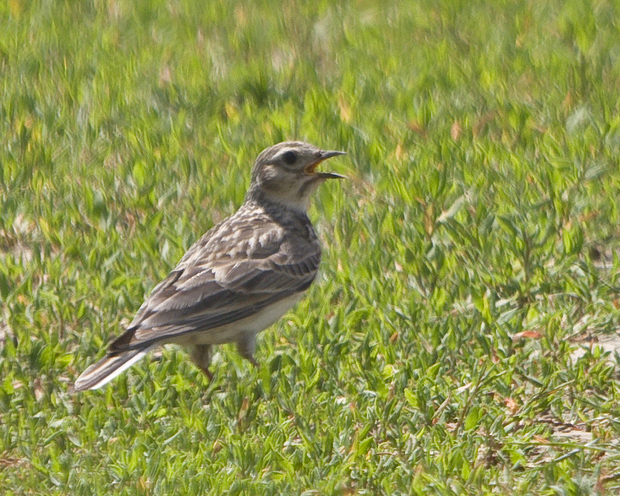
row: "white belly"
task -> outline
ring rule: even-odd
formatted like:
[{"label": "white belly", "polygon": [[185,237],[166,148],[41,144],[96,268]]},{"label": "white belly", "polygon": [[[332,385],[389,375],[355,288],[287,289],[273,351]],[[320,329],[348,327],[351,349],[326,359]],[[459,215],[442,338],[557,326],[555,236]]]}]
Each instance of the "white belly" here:
[{"label": "white belly", "polygon": [[249,334],[250,333],[255,334],[265,329],[273,324],[293,306],[301,298],[301,294],[296,294],[279,301],[271,305],[265,309],[251,316],[223,326],[181,336],[173,342],[182,345],[211,344],[220,344],[239,341],[240,336]]}]

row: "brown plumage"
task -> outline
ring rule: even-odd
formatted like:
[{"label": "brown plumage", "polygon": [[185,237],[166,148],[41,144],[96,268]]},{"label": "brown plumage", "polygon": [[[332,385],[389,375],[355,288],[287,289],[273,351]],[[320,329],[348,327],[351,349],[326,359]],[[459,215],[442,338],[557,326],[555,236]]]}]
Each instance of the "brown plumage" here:
[{"label": "brown plumage", "polygon": [[244,203],[237,212],[214,227],[192,246],[165,280],[155,287],[123,334],[110,343],[106,356],[83,372],[74,385],[77,391],[101,387],[144,356],[154,345],[173,343],[190,346],[192,359],[210,378],[211,345],[234,342],[243,356],[256,365],[253,357],[256,334],[273,323],[295,304],[316,277],[321,255],[318,239],[306,213],[311,194],[325,179],[343,177],[332,173],[316,172],[316,167],[321,161],[344,152],[323,151],[309,144],[300,142],[284,142],[266,149],[258,157],[253,167],[251,184]]}]

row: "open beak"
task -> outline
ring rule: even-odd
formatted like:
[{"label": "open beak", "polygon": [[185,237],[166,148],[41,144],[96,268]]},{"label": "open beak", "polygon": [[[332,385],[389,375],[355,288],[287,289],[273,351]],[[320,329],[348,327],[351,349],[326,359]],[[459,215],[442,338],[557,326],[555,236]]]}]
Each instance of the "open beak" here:
[{"label": "open beak", "polygon": [[317,172],[315,171],[318,165],[325,160],[335,156],[341,155],[345,155],[347,152],[339,151],[321,151],[320,155],[317,161],[312,164],[305,169],[306,174],[315,175],[320,178],[325,179],[344,179],[347,177],[336,173],[328,172]]}]

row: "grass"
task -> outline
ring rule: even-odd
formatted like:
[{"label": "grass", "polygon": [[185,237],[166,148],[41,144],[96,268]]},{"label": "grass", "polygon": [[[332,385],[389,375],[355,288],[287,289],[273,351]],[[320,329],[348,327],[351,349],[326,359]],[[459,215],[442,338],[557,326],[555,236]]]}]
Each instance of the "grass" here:
[{"label": "grass", "polygon": [[[597,346],[597,340],[615,336],[620,318],[618,228],[620,127],[617,5],[610,1],[330,2],[48,1],[11,0],[0,5],[0,486],[3,494],[531,494],[554,495],[613,494],[620,490],[620,357]],[[262,148],[285,139],[301,139],[350,154],[331,165],[352,180],[323,186],[310,210],[325,246],[321,277],[304,300],[280,322],[260,335],[257,371],[225,345],[216,356],[211,385],[174,346],[135,367],[103,390],[72,395],[71,383],[133,316],[147,294],[204,231],[237,208],[244,196],[252,160]]]}]

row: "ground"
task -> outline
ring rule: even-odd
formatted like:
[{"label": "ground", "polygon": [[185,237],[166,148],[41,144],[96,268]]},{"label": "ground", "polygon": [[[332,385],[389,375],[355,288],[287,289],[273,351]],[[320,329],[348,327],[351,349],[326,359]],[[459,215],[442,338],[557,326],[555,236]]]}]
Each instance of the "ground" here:
[{"label": "ground", "polygon": [[[617,494],[620,489],[620,358],[617,350],[620,295],[618,206],[620,134],[618,5],[610,1],[343,1],[291,2],[95,0],[79,2],[11,0],[0,5],[0,483],[3,494],[404,494],[433,495],[472,494]],[[121,333],[149,292],[200,235],[242,203],[254,157],[266,146],[287,139],[302,139],[328,149],[346,149],[348,156],[330,161],[331,169],[351,179],[322,186],[310,210],[324,247],[322,273],[305,299],[258,339],[257,370],[224,345],[215,356],[211,384],[175,346],[157,352],[100,391],[73,394],[72,381],[101,354],[108,338]]]}]

